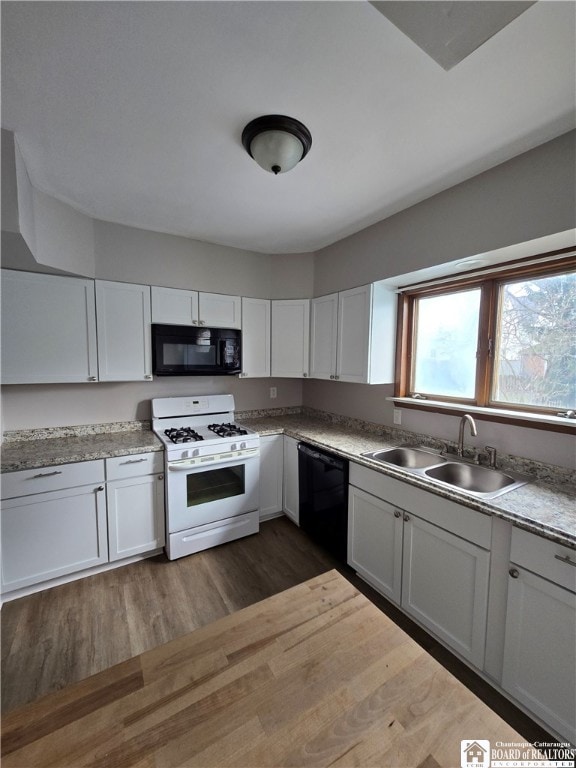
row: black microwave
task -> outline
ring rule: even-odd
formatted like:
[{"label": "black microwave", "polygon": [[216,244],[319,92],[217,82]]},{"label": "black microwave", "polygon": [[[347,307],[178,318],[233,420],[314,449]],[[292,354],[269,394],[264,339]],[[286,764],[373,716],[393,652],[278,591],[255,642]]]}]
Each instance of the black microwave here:
[{"label": "black microwave", "polygon": [[210,328],[199,326],[191,326],[152,324],[152,352],[153,374],[160,376],[218,375],[237,374],[241,372],[241,331],[237,329]]}]

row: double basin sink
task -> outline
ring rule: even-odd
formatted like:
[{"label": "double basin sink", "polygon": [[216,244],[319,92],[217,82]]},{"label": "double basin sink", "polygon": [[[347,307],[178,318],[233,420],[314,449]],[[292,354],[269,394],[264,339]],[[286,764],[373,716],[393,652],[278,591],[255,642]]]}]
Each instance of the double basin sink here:
[{"label": "double basin sink", "polygon": [[397,447],[362,454],[362,456],[383,464],[399,467],[412,474],[427,478],[444,486],[459,490],[478,498],[491,499],[527,484],[528,480],[519,476],[460,460],[445,457],[437,453],[420,448]]}]

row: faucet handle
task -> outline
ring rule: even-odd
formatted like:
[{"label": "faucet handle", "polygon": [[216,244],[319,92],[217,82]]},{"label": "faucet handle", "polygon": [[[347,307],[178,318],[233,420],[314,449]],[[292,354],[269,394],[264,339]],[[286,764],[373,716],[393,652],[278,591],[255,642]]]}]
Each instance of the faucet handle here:
[{"label": "faucet handle", "polygon": [[497,455],[497,450],[494,446],[485,446],[485,450],[488,456],[489,462],[489,467],[496,469]]}]

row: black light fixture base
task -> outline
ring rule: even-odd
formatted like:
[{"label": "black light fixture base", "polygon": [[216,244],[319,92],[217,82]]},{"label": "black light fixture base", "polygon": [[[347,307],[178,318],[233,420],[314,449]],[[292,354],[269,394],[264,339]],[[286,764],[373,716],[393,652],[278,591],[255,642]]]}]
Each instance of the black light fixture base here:
[{"label": "black light fixture base", "polygon": [[248,153],[252,158],[251,146],[252,140],[261,133],[268,131],[282,131],[296,136],[302,144],[303,148],[302,160],[306,155],[312,144],[312,138],[309,130],[304,124],[293,118],[282,115],[266,115],[255,119],[246,125],[242,133],[242,144]]}]

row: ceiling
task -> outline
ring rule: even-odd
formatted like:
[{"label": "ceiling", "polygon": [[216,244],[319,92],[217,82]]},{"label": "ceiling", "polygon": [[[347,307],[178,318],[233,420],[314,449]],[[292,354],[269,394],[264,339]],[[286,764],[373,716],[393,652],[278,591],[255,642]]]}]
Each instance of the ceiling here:
[{"label": "ceiling", "polygon": [[[15,134],[33,185],[95,218],[265,253],[314,251],[563,133],[575,127],[575,2],[538,1],[447,71],[368,1],[234,2],[87,2],[2,2],[2,124]],[[310,153],[294,170],[276,177],[262,170],[241,147],[241,131],[252,118],[271,113],[286,114],[305,122],[314,137]]]}]

